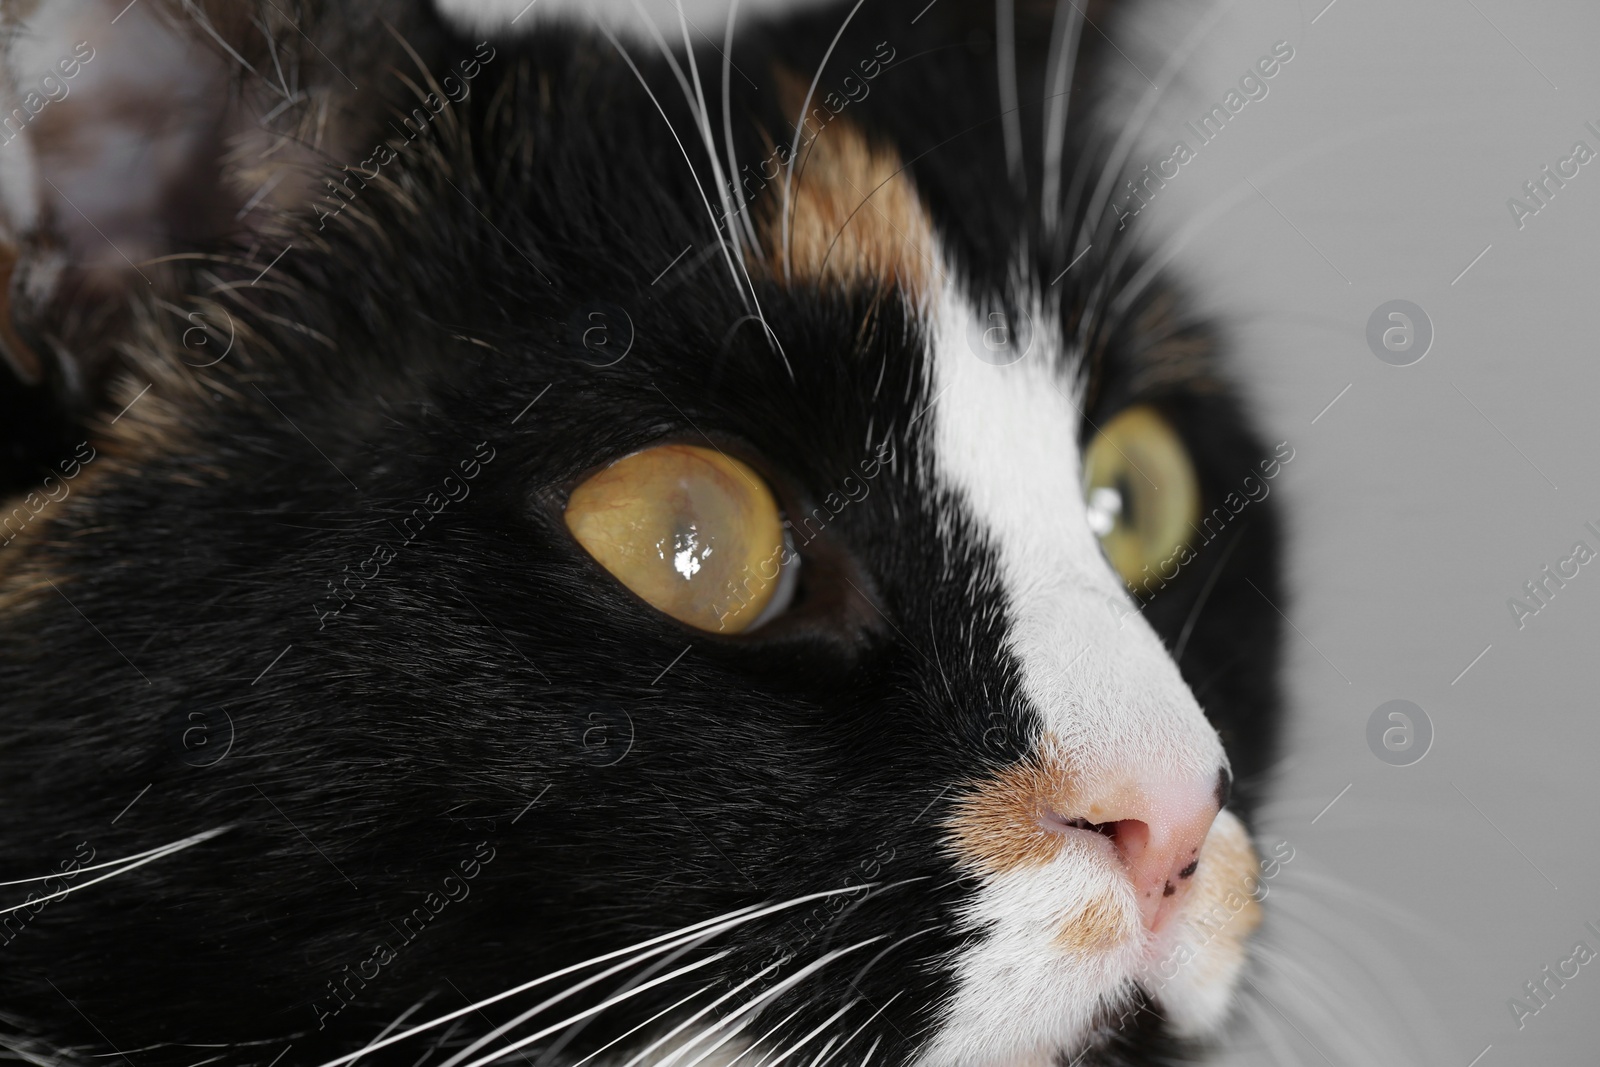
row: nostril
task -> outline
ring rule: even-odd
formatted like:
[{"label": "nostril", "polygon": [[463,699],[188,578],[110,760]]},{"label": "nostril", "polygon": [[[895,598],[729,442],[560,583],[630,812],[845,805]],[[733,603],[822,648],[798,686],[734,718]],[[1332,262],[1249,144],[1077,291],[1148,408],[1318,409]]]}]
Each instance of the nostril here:
[{"label": "nostril", "polygon": [[[1068,816],[1067,812],[1040,810],[1040,825],[1059,833],[1091,833],[1108,840],[1108,856],[1114,855],[1128,878],[1146,928],[1155,933],[1180,909],[1202,863],[1201,852],[1212,823],[1232,783],[1225,771],[1193,781],[1137,786],[1104,793],[1096,800],[1076,808],[1091,815]],[[1126,818],[1104,818],[1118,813]]]},{"label": "nostril", "polygon": [[1150,845],[1151,833],[1149,825],[1144,821],[1133,819],[1125,819],[1111,824],[1111,836],[1124,863],[1131,870],[1138,869]]},{"label": "nostril", "polygon": [[1068,817],[1046,805],[1041,805],[1036,812],[1039,824],[1046,829],[1058,832],[1068,830],[1086,831],[1115,839],[1115,822],[1097,823],[1082,817]]}]

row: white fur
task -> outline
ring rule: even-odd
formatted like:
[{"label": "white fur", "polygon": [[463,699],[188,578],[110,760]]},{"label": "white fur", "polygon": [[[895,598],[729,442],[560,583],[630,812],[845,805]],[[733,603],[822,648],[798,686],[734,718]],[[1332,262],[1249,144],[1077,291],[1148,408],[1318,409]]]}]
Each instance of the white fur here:
[{"label": "white fur", "polygon": [[[996,554],[1008,612],[1008,643],[1020,667],[1023,691],[1032,710],[1084,777],[1078,789],[1091,796],[1132,785],[1213,779],[1226,760],[1218,739],[1156,634],[1136,612],[1090,531],[1080,480],[1079,413],[1066,370],[1076,354],[1064,351],[1058,328],[1034,306],[1031,349],[1020,361],[1000,367],[980,359],[969,344],[969,324],[979,311],[951,284],[935,300],[928,422],[934,487],[951,494]],[[1129,884],[1101,855],[1070,847],[1044,868],[988,878],[969,908],[969,921],[987,932],[954,965],[959,984],[941,1027],[922,1055],[921,1067],[978,1067],[986,1063],[1013,1063],[1080,1043],[1097,1004],[1116,1001],[1138,974],[1144,947],[1136,937],[1108,952],[1071,954],[1053,942],[1065,911],[1110,892],[1119,901]],[[1217,1024],[1228,1003],[1226,990],[1182,1006],[1186,1021]]]},{"label": "white fur", "polygon": [[1137,903],[1115,860],[1084,843],[1076,842],[1045,867],[1021,868],[993,877],[963,911],[962,926],[983,936],[978,948],[950,960],[959,990],[932,1042],[923,1051],[920,1064],[971,1067],[1049,1062],[1092,1024],[1102,997],[1126,988],[1127,975],[1138,966],[1141,944],[1135,939],[1105,951],[1067,952],[1056,942],[1062,931],[1081,918],[1085,903],[1106,900],[1115,905],[1127,927],[1138,929]]}]

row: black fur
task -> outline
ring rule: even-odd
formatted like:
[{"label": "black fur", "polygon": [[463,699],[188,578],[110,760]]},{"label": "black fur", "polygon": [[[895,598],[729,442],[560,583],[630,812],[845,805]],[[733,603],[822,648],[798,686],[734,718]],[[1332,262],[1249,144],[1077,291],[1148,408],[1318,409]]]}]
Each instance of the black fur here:
[{"label": "black fur", "polygon": [[[12,484],[29,485],[62,444],[99,440],[93,474],[37,535],[0,548],[0,573],[14,590],[0,619],[0,870],[8,880],[61,869],[85,842],[99,863],[218,828],[225,832],[174,856],[7,918],[0,947],[0,1002],[12,1046],[76,1063],[117,1051],[137,1065],[316,1063],[358,1049],[415,1004],[408,1026],[599,954],[745,906],[877,882],[880,888],[794,908],[693,947],[674,967],[729,949],[727,958],[598,1015],[547,1059],[555,1036],[526,1050],[530,1063],[572,1063],[705,984],[688,1012],[780,960],[776,979],[838,948],[879,936],[761,1016],[797,1039],[854,997],[839,1039],[884,1008],[853,1049],[881,1037],[878,1062],[906,1063],[948,992],[953,911],[970,891],[942,845],[942,820],[959,785],[1024,755],[1030,722],[1003,641],[1006,615],[991,554],[972,536],[938,534],[954,509],[919,485],[926,337],[897,295],[755,286],[793,375],[741,304],[679,147],[630,70],[603,38],[548,29],[529,40],[498,39],[467,100],[453,106],[321,230],[311,204],[234,240],[234,258],[175,268],[176,305],[205,294],[241,329],[234,353],[204,370],[181,358],[187,320],[142,295],[123,373],[136,391],[164,363],[147,417],[165,440],[140,451],[103,432],[120,403],[70,429],[13,431]],[[790,615],[745,638],[718,638],[679,626],[632,597],[577,547],[560,520],[564,492],[586,472],[647,443],[704,436],[763,471],[793,514],[808,514],[881,447],[893,457],[803,552],[802,589]],[[1018,246],[1047,280],[1077,251],[1037,241],[1038,187],[1012,196],[998,116],[992,10],[945,0],[913,27],[917,5],[866,4],[834,51],[841,67],[889,39],[898,55],[849,117],[900,150],[970,285],[997,289]],[[1171,647],[1194,618],[1179,666],[1223,734],[1246,803],[1274,744],[1277,614],[1275,501],[1252,507],[1145,609]],[[1099,423],[1132,401],[1159,403],[1186,436],[1213,505],[1271,453],[1212,371],[1141,385],[1153,330],[1211,340],[1170,314],[1098,321],[1114,237],[1102,204],[1075,207],[1106,246],[1052,291],[1098,343],[1089,418]],[[745,31],[735,51],[734,128],[741,159],[759,159],[793,119],[777,109],[774,66],[813,72],[849,4]],[[1156,1015],[1113,1026],[1086,1065],[1180,1062]],[[463,1016],[429,1064],[565,986],[557,982]],[[406,39],[434,71],[475,54],[479,43],[420,17]],[[1040,98],[1050,11],[1022,6],[1021,98]],[[664,61],[638,47],[631,53],[680,132],[694,125]],[[598,309],[633,349],[612,367],[574,340]],[[638,967],[589,987],[541,1019],[579,1012],[639,977]],[[444,1028],[361,1061],[416,1064]],[[1081,106],[1067,144],[1072,166],[1100,145]],[[1099,73],[1097,36],[1090,30],[1075,84],[1088,96]],[[1039,112],[1027,106],[1025,160],[1037,173]],[[449,475],[471,491],[433,512]],[[295,246],[255,287],[245,284],[288,243]],[[8,886],[0,905],[21,904],[32,886]],[[996,707],[1014,726],[997,739]]]}]

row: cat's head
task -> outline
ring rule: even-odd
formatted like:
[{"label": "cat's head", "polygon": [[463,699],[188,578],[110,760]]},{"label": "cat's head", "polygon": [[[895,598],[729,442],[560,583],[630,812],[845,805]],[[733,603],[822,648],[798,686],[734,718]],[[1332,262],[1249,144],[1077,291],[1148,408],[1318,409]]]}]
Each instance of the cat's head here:
[{"label": "cat's head", "polygon": [[[1257,856],[1235,809],[1272,747],[1277,622],[1272,482],[1294,451],[1257,441],[1220,368],[1215,337],[1135,253],[1104,196],[1120,151],[1097,94],[1101,57],[1080,11],[845,6],[673,42],[545,21],[463,36],[403,2],[358,15],[310,4],[136,6],[85,1],[37,18],[10,56],[14,83],[42,56],[63,86],[1,150],[15,270],[4,340],[11,363],[70,418],[16,442],[0,567],[1,880],[40,877],[3,890],[0,1002],[15,1047],[80,1060],[121,1049],[142,1063],[320,1063],[380,1043],[361,1063],[779,1062],[992,1065],[1152,1062],[1223,1023],[1276,855]],[[118,158],[110,138],[132,126],[147,142]]]}]

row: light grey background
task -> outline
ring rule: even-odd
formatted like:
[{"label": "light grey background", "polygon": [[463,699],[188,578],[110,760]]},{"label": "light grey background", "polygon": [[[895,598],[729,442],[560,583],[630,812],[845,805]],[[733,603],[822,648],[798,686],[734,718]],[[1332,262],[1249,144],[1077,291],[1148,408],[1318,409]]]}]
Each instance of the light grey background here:
[{"label": "light grey background", "polygon": [[[1519,1029],[1507,1001],[1583,942],[1600,953],[1600,888],[1598,815],[1600,559],[1588,566],[1520,629],[1506,602],[1581,539],[1600,551],[1585,522],[1600,522],[1599,391],[1600,157],[1583,168],[1520,231],[1505,201],[1582,141],[1600,153],[1600,62],[1600,5],[1509,0],[1338,0],[1239,2],[1206,34],[1150,123],[1151,160],[1214,102],[1276,41],[1289,40],[1297,55],[1133,223],[1151,250],[1176,251],[1174,264],[1233,333],[1250,391],[1273,440],[1290,441],[1297,455],[1276,484],[1292,529],[1287,634],[1292,728],[1259,837],[1293,844],[1296,856],[1274,885],[1257,991],[1247,990],[1236,1062],[1290,1064],[1571,1065],[1600,1063],[1600,958],[1588,965]],[[1374,708],[1396,697],[1420,704],[1436,729],[1431,752],[1412,767],[1387,766],[1368,750],[1365,725]],[[1393,298],[1420,304],[1437,332],[1427,357],[1403,369],[1377,360],[1364,339],[1369,313]],[[1139,91],[1201,14],[1188,3],[1120,27]]]}]

